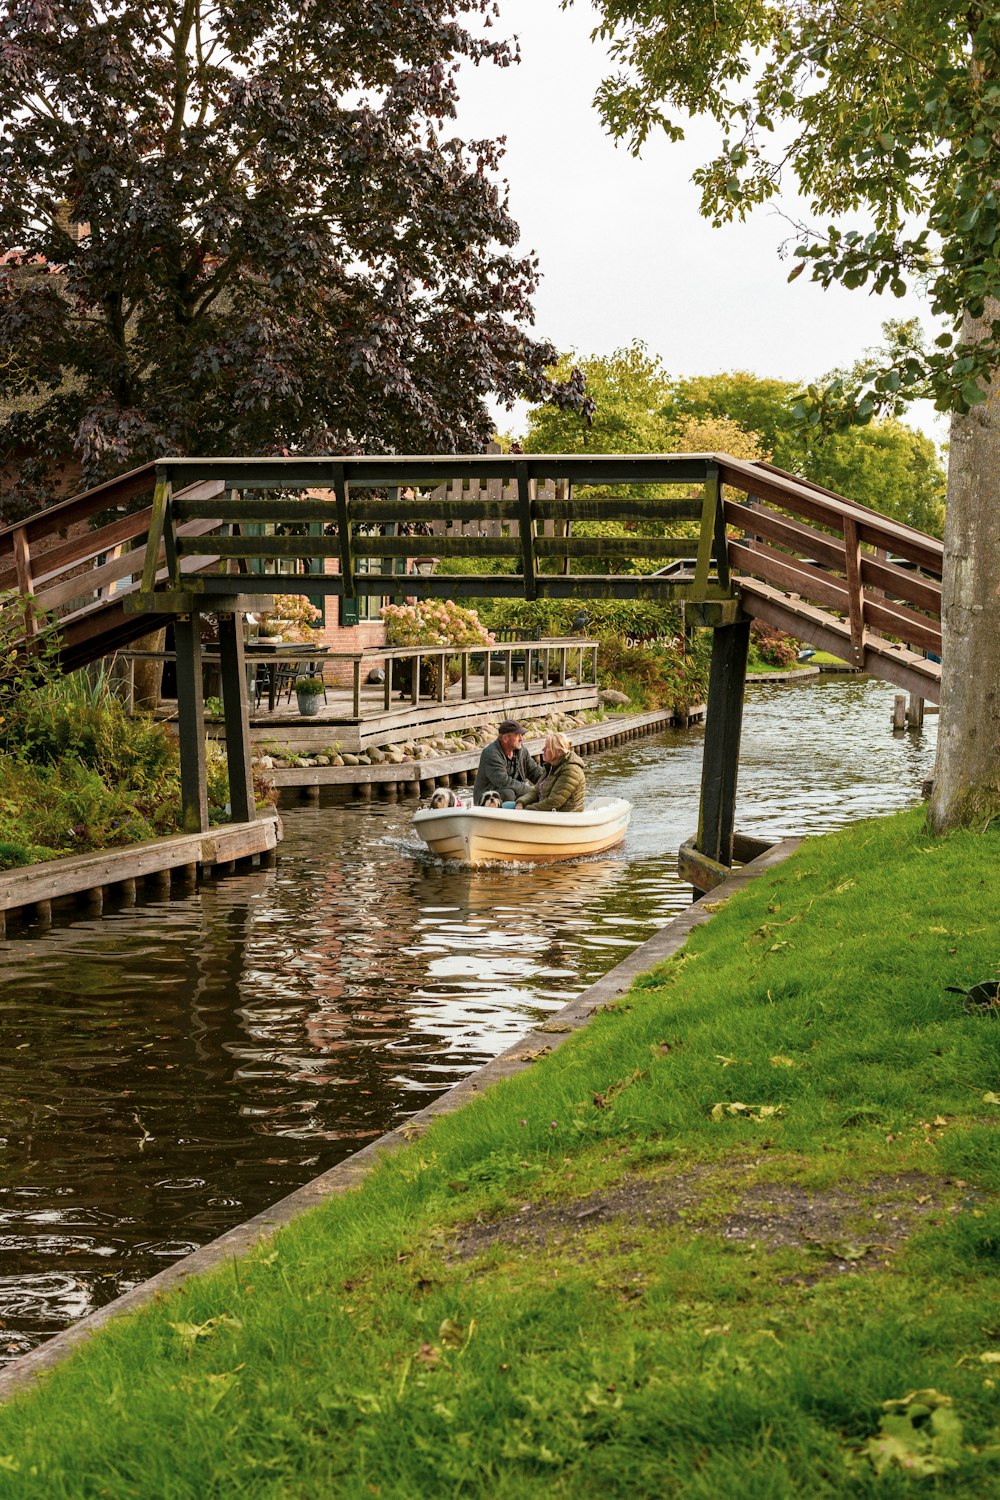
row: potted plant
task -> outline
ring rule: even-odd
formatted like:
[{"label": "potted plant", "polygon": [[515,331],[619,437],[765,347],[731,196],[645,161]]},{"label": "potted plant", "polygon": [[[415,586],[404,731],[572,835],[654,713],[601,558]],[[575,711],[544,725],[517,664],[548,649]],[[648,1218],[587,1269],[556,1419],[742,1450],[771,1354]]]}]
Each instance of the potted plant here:
[{"label": "potted plant", "polygon": [[320,698],[324,690],[324,682],[322,676],[318,674],[314,676],[301,676],[295,679],[294,685],[299,713],[303,716],[312,716],[318,714],[320,706]]}]

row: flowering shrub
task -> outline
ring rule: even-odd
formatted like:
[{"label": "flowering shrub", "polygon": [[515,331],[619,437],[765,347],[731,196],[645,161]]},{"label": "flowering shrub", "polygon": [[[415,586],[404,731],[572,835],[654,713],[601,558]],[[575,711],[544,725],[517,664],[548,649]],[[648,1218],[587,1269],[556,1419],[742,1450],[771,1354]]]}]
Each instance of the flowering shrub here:
[{"label": "flowering shrub", "polygon": [[795,663],[800,648],[797,640],[784,632],[755,619],[751,627],[751,653],[763,664],[779,667],[786,667]]},{"label": "flowering shrub", "polygon": [[705,701],[708,683],[708,655],[705,643],[685,653],[680,648],[680,644],[639,646],[629,645],[625,636],[609,636],[602,640],[598,654],[598,680],[601,687],[612,687],[627,694],[632,710],[668,709],[673,713],[683,713],[693,704]]},{"label": "flowering shrub", "polygon": [[313,628],[322,618],[322,610],[317,607],[304,595],[291,595],[277,598],[274,612],[262,614],[259,629],[260,635],[279,634],[286,641],[305,641],[311,638]]},{"label": "flowering shrub", "polygon": [[394,646],[440,646],[462,647],[493,644],[494,637],[481,622],[476,611],[459,606],[452,601],[427,600],[413,605],[385,605],[380,612],[385,623],[387,644]]}]

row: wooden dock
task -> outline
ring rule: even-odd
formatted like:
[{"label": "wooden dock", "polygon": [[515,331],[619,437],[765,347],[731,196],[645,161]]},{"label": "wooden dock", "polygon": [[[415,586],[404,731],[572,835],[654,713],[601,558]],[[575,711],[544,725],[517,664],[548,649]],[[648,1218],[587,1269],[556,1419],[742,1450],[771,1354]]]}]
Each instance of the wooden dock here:
[{"label": "wooden dock", "polygon": [[[474,781],[481,753],[479,749],[394,763],[341,766],[317,766],[275,767],[267,772],[284,800],[319,801],[326,795],[331,801],[367,799],[375,795],[390,801],[402,796],[428,796],[437,785],[445,787],[467,785]],[[703,721],[705,705],[692,705],[682,718],[665,709],[626,715],[615,715],[597,723],[566,731],[576,753],[586,756],[671,727],[680,727]],[[544,734],[526,736],[525,745],[532,755],[540,755],[545,738]]]},{"label": "wooden dock", "polygon": [[64,914],[101,915],[107,907],[126,907],[135,904],[140,887],[148,894],[162,895],[172,887],[194,888],[201,878],[225,876],[235,870],[271,864],[281,835],[280,819],[272,812],[252,822],[217,826],[207,832],[154,840],[45,862],[0,873],[0,938],[6,933],[8,920],[46,926],[52,923],[56,909],[62,907]]}]

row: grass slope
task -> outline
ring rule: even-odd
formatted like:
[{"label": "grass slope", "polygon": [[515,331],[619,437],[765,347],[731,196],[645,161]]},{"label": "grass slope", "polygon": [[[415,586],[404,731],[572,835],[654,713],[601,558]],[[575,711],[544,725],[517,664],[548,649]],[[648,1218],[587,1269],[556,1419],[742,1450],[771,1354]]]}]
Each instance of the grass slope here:
[{"label": "grass slope", "polygon": [[789,1497],[939,1495],[981,1498],[1000,1484],[996,1381],[1000,1379],[1000,1135],[1000,1015],[969,1009],[944,986],[984,980],[1000,972],[995,904],[998,834],[930,840],[918,810],[805,843],[797,856],[735,898],[685,949],[535,1067],[439,1122],[353,1192],[298,1221],[252,1257],[107,1331],[36,1390],[0,1411],[0,1494],[6,1497],[406,1497]]}]

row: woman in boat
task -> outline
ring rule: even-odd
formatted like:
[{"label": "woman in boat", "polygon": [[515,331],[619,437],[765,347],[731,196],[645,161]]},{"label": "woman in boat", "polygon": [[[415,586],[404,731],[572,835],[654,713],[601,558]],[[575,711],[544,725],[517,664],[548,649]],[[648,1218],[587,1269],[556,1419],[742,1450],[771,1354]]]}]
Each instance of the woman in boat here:
[{"label": "woman in boat", "polygon": [[518,797],[516,805],[518,809],[529,809],[534,812],[583,812],[586,786],[584,764],[574,750],[568,737],[560,733],[553,733],[546,738],[542,753],[545,770],[541,780],[527,792]]}]

